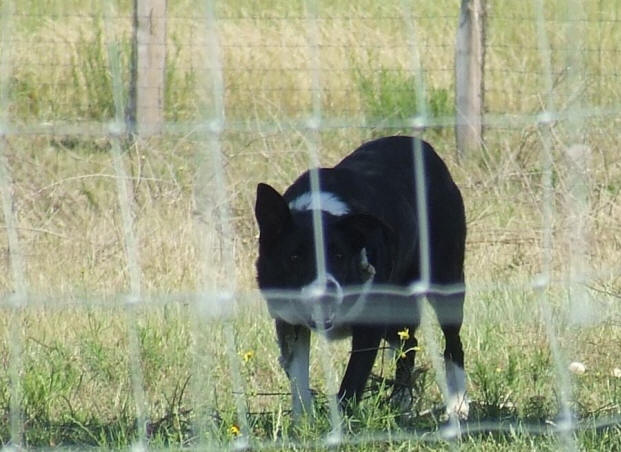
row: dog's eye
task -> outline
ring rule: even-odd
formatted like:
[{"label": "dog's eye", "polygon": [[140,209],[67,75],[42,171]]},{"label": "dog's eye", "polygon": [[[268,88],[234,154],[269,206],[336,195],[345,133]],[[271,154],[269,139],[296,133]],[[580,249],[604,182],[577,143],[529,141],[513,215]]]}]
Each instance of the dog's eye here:
[{"label": "dog's eye", "polygon": [[344,254],[342,253],[338,253],[338,252],[334,254],[335,259],[339,261],[343,260],[344,258]]},{"label": "dog's eye", "polygon": [[289,256],[289,259],[291,263],[295,263],[299,261],[300,259],[300,255],[296,253],[294,253]]}]

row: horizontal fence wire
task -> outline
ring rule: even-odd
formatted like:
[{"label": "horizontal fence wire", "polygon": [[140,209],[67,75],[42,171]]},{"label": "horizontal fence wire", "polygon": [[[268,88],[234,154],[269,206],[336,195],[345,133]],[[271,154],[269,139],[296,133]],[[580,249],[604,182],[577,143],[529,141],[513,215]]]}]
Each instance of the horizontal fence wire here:
[{"label": "horizontal fence wire", "polygon": [[[409,447],[544,447],[571,450],[621,447],[621,327],[620,206],[621,167],[619,155],[621,7],[613,0],[514,3],[488,0],[485,13],[483,140],[479,150],[459,157],[455,151],[455,41],[460,18],[458,1],[357,3],[311,1],[264,4],[236,2],[168,2],[166,14],[149,18],[167,20],[166,38],[151,45],[165,50],[166,62],[151,69],[164,72],[161,100],[152,104],[163,117],[155,134],[137,137],[129,108],[134,70],[140,72],[133,41],[135,22],[131,3],[4,1],[0,4],[0,191],[2,197],[0,331],[0,441],[7,450],[98,447],[165,450],[191,448],[222,450],[346,447],[370,450]],[[423,303],[411,410],[401,413],[389,408],[395,361],[405,351],[382,345],[359,411],[349,418],[340,411],[335,395],[350,352],[346,342],[329,342],[314,334],[311,347],[311,380],[315,411],[312,425],[295,425],[289,383],[279,364],[279,352],[265,298],[282,301],[281,310],[296,310],[301,294],[285,290],[260,293],[256,286],[257,232],[253,212],[256,183],[269,182],[282,192],[305,168],[335,164],[365,140],[389,134],[415,134],[432,143],[452,171],[467,209],[466,300],[463,333],[471,417],[460,424],[447,419],[443,408],[447,393],[442,340],[432,311]],[[424,176],[417,172],[422,278],[404,287],[346,287],[342,295],[363,322],[395,321],[423,294],[458,294],[464,287],[430,284]],[[321,217],[316,211],[314,233],[319,279],[326,274]]]}]

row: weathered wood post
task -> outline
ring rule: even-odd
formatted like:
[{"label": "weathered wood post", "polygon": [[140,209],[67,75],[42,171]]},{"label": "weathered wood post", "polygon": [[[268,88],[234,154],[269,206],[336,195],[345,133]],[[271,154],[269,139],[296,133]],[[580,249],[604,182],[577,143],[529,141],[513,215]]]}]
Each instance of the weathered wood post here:
[{"label": "weathered wood post", "polygon": [[485,44],[485,22],[486,0],[462,0],[460,12],[456,43],[456,56],[455,60],[456,76],[456,136],[458,157],[462,158],[470,151],[480,149],[483,137],[482,124],[483,104]]},{"label": "weathered wood post", "polygon": [[129,112],[128,117],[130,128],[133,132],[143,137],[160,133],[164,122],[164,100],[166,49],[166,33],[167,23],[166,18],[167,0],[134,0],[133,46]]}]

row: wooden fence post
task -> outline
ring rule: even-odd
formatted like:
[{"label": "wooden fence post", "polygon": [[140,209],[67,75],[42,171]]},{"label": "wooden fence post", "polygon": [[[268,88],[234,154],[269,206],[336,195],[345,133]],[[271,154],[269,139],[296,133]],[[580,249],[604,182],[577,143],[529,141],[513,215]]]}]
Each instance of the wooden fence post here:
[{"label": "wooden fence post", "polygon": [[483,136],[482,125],[484,81],[483,77],[485,53],[485,22],[486,0],[461,0],[461,5],[458,29],[457,33],[455,66],[456,70],[456,136],[458,157],[462,158],[470,151],[476,150],[481,148]]},{"label": "wooden fence post", "polygon": [[167,0],[134,0],[133,46],[129,112],[128,112],[130,128],[133,132],[143,137],[160,133],[164,122],[164,100],[165,78],[166,48],[166,18]]}]

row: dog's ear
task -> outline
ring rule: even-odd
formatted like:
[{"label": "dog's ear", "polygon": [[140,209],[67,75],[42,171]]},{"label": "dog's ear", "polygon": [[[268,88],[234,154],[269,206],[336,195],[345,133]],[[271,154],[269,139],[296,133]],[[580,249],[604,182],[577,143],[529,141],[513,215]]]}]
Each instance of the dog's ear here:
[{"label": "dog's ear", "polygon": [[360,249],[364,248],[372,237],[390,235],[391,228],[380,219],[374,216],[366,214],[353,214],[348,215],[341,219],[336,223],[336,227],[340,229],[351,241],[355,249]]},{"label": "dog's ear", "polygon": [[257,194],[255,208],[255,214],[258,224],[260,233],[259,242],[262,246],[271,242],[280,236],[286,226],[291,220],[291,214],[286,202],[282,196],[273,188],[269,184],[259,183],[257,187]]}]

